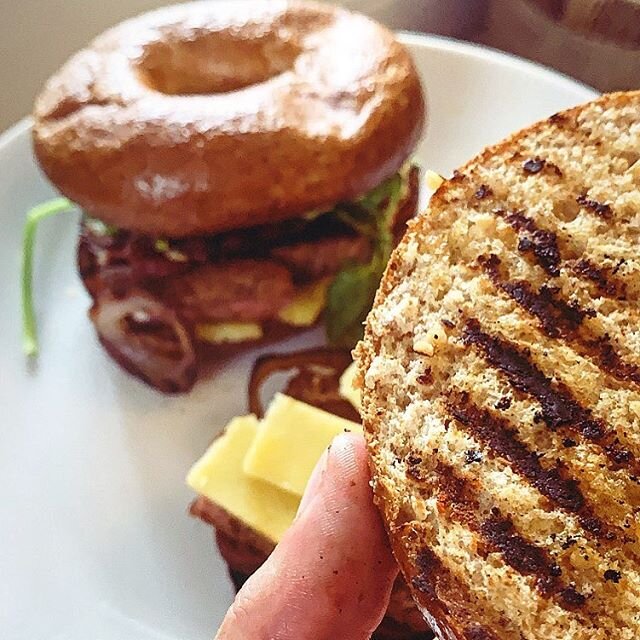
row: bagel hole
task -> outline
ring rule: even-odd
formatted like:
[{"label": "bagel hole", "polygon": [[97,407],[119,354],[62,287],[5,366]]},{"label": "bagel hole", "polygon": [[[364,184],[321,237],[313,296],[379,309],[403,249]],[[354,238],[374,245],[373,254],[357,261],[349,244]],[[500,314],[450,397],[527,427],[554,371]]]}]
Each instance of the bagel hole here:
[{"label": "bagel hole", "polygon": [[203,37],[171,42],[155,42],[146,48],[138,64],[138,73],[142,82],[152,90],[169,95],[201,95],[229,93],[265,82],[291,69],[300,50],[291,43],[276,39],[271,33],[263,37],[246,40],[216,34]]}]

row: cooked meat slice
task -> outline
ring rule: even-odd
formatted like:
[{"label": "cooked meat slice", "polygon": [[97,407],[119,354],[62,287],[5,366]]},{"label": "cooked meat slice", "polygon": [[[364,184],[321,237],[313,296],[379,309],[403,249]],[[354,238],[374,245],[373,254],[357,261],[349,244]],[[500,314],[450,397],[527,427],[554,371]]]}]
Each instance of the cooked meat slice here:
[{"label": "cooked meat slice", "polygon": [[292,269],[296,277],[315,279],[337,273],[346,263],[365,263],[371,255],[371,243],[366,237],[355,235],[321,238],[311,241],[298,243],[279,247],[272,250],[271,255]]},{"label": "cooked meat slice", "polygon": [[169,279],[162,287],[160,295],[166,302],[174,307],[183,318],[195,322],[211,322],[232,320],[245,321],[258,321],[271,318],[292,299],[294,288],[290,272],[284,267],[271,261],[239,260],[238,261],[204,265],[182,275]]},{"label": "cooked meat slice", "polygon": [[162,279],[186,272],[194,267],[207,261],[206,245],[202,239],[190,239],[170,242],[151,238],[123,231],[104,232],[100,233],[93,228],[101,223],[86,219],[80,226],[80,239],[78,249],[78,266],[80,274],[89,293],[94,296],[106,288],[112,291],[121,292],[131,287],[140,286],[149,280]]},{"label": "cooked meat slice", "polygon": [[254,530],[230,514],[221,507],[203,496],[199,496],[190,506],[190,514],[200,519],[214,527],[224,536],[234,541],[237,548],[243,547],[251,551],[241,562],[235,563],[234,559],[239,560],[240,556],[223,555],[226,561],[235,569],[239,571],[245,571],[241,564],[251,564],[251,560],[256,560],[249,572],[253,572],[268,556],[272,551],[275,545],[267,538]]}]

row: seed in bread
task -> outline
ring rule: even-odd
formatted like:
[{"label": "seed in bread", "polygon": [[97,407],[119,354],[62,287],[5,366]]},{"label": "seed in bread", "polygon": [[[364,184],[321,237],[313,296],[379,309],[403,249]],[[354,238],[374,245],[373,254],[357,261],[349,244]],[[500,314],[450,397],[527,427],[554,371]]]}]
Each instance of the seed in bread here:
[{"label": "seed in bread", "polygon": [[552,117],[481,153],[436,192],[426,213],[417,219],[392,257],[368,323],[365,339],[357,349],[363,386],[363,418],[372,460],[376,493],[398,561],[418,603],[440,638],[463,640],[633,640],[640,634],[640,416],[640,315],[638,310],[640,217],[640,91],[610,95]]}]

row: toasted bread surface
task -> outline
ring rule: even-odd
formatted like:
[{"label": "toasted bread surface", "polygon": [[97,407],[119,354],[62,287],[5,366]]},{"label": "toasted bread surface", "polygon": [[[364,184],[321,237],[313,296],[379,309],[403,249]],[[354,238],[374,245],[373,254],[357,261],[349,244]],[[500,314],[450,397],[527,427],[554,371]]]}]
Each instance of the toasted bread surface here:
[{"label": "toasted bread surface", "polygon": [[363,387],[363,419],[371,455],[376,495],[399,562],[415,599],[441,639],[463,640],[632,640],[640,635],[640,311],[638,307],[640,218],[640,91],[608,95],[545,120],[484,151],[441,186],[425,213],[417,218],[392,257],[357,353]]}]

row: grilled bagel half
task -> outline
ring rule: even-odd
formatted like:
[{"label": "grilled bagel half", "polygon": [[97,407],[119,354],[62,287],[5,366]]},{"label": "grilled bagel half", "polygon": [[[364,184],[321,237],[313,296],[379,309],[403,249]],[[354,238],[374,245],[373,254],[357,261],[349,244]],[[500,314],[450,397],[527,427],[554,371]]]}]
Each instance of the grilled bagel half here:
[{"label": "grilled bagel half", "polygon": [[441,640],[631,640],[640,636],[640,403],[640,91],[608,95],[545,120],[484,151],[443,184],[392,256],[357,353],[363,390],[363,416],[372,462],[376,495],[397,558],[418,605]]}]

